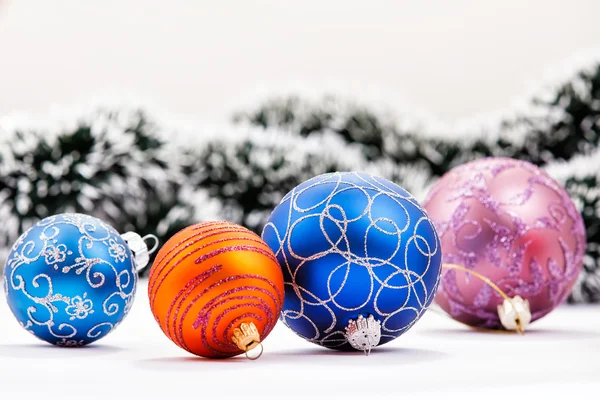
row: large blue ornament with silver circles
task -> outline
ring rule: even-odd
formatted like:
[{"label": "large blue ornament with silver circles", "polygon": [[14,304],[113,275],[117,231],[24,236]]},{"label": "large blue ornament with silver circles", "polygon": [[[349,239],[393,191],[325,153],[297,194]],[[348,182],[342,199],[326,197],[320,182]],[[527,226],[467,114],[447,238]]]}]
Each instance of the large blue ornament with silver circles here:
[{"label": "large blue ornament with silver circles", "polygon": [[52,344],[64,346],[81,346],[94,342],[111,332],[123,319],[131,308],[136,289],[137,273],[134,255],[125,239],[115,230],[97,218],[80,214],[60,214],[43,219],[24,233],[12,247],[4,272],[4,287],[9,307],[22,326],[37,337]]},{"label": "large blue ornament with silver circles", "polygon": [[285,299],[281,318],[285,324],[303,338],[325,347],[368,351],[376,346],[390,341],[407,331],[424,313],[434,297],[441,271],[441,247],[434,225],[418,202],[406,191],[388,180],[362,173],[348,173],[322,174],[301,184],[287,194],[273,212],[261,236],[275,253],[283,271],[285,282]]}]

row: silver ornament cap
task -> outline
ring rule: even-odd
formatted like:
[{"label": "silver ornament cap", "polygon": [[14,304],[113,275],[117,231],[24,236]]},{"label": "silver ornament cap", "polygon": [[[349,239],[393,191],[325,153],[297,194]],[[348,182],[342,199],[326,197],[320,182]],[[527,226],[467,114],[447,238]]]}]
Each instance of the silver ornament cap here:
[{"label": "silver ornament cap", "polygon": [[379,343],[381,338],[381,325],[380,321],[376,320],[373,315],[370,315],[366,318],[360,313],[356,321],[351,319],[345,329],[345,335],[348,342],[355,349],[364,351],[365,355],[369,355],[372,348],[376,347]]},{"label": "silver ornament cap", "polygon": [[[147,235],[142,237],[138,234],[134,232],[127,232],[120,235],[126,242],[128,246],[132,252],[136,265],[136,270],[139,272],[145,268],[148,264],[150,259],[150,255],[155,251],[158,246],[158,238],[153,235]],[[149,249],[145,241],[147,238],[152,238],[155,242],[155,246],[151,249]]]}]

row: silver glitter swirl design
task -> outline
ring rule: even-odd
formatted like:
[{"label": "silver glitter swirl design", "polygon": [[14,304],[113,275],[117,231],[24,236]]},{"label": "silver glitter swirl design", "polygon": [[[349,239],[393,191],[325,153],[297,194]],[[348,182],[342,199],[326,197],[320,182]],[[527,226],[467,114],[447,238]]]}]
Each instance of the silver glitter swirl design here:
[{"label": "silver glitter swirl design", "polygon": [[[441,260],[439,240],[432,222],[423,209],[411,195],[387,180],[360,173],[332,173],[321,175],[294,189],[283,198],[280,205],[291,202],[286,222],[269,220],[262,235],[275,233],[277,248],[270,244],[284,270],[285,285],[292,288],[300,303],[300,310],[284,309],[280,318],[285,324],[306,340],[327,347],[339,347],[348,343],[342,326],[338,326],[339,310],[358,315],[366,306],[372,306],[381,322],[382,339],[392,340],[409,329],[417,322],[433,299],[440,278]],[[312,262],[333,254],[341,256],[344,261],[334,267],[323,284],[327,286],[327,297],[320,297],[314,292],[298,284],[296,277]],[[292,244],[296,227],[308,219],[318,219],[320,231],[330,247],[309,256],[300,256]],[[368,294],[356,306],[344,302],[342,292],[349,287],[349,277],[358,270],[368,271],[368,278],[363,281],[369,288]],[[392,219],[382,216],[375,218],[373,204],[384,197],[393,202],[394,211],[399,211],[406,217]],[[367,200],[365,208],[358,211],[355,207],[350,211],[336,203],[336,197],[353,192]],[[386,245],[387,257],[371,254],[373,246],[369,239],[372,230],[384,235],[390,240]],[[325,184],[332,188],[329,194],[314,204],[306,204],[309,197],[301,195]],[[389,298],[382,307],[380,298],[383,291],[407,289],[408,296],[394,299],[392,312]],[[315,330],[313,335],[305,336],[296,331],[289,325],[289,321],[303,319]],[[394,329],[388,326],[388,322],[400,313],[414,313],[410,322],[399,328]],[[359,239],[346,235],[352,224],[365,224],[364,236]],[[325,311],[320,314],[320,322],[313,321],[306,311],[306,306],[319,306]],[[413,252],[417,252],[426,259],[419,273],[411,262]],[[350,250],[360,241],[365,257],[355,254]],[[390,283],[399,274],[407,283],[401,285]],[[342,282],[333,286],[333,276],[343,272]],[[336,227],[334,239],[331,234],[333,230],[324,228],[325,223],[333,223]],[[432,232],[429,241],[419,233],[423,228]],[[393,272],[383,278],[380,271],[390,266]],[[302,213],[300,217],[292,218],[292,212]],[[425,279],[429,274],[435,274],[435,278]],[[328,321],[326,327],[322,321],[326,316]],[[350,174],[354,182],[347,179]]]},{"label": "silver glitter swirl design", "polygon": [[[25,329],[38,336],[32,327],[44,327],[48,330],[40,338],[60,346],[74,347],[83,345],[105,335],[116,327],[118,322],[105,322],[106,317],[113,317],[118,313],[127,314],[132,305],[135,292],[137,278],[130,252],[114,229],[97,219],[81,214],[62,214],[46,218],[21,235],[12,247],[4,275],[4,287],[7,300],[18,291],[33,303],[27,309],[27,321],[19,321]],[[27,274],[27,267],[42,262],[47,266],[47,271],[57,271],[62,274],[68,274],[72,271],[77,275],[83,275],[91,290],[80,295],[69,297],[55,291],[55,285],[49,273]],[[80,235],[76,246],[58,242],[63,225],[75,226],[79,231]],[[86,328],[83,340],[74,323],[55,323],[55,316],[61,312],[69,316],[68,320],[77,322],[89,318],[93,321],[91,328]],[[104,291],[108,282],[107,270],[114,274],[110,281],[116,287],[114,292],[102,295],[100,304],[94,304],[98,299],[95,290],[100,288]],[[95,246],[103,246],[110,258],[86,257],[86,250]],[[63,264],[66,258],[71,256],[76,253],[75,263],[70,265]],[[30,237],[31,230],[42,228],[41,233],[38,237]],[[121,263],[127,263],[127,267],[117,265]],[[120,307],[124,303],[123,311]],[[76,335],[78,340],[73,339]]]}]

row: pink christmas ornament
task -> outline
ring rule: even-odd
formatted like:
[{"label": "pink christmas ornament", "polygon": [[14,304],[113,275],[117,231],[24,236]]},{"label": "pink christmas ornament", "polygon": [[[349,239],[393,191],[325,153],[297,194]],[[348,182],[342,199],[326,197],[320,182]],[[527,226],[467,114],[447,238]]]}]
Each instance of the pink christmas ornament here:
[{"label": "pink christmas ornament", "polygon": [[[514,329],[510,321],[521,313],[522,325],[545,316],[567,298],[581,270],[586,241],[583,220],[565,190],[543,171],[530,163],[504,158],[485,158],[453,168],[435,184],[424,203],[424,207],[435,224],[441,240],[444,263],[457,265],[475,273],[443,267],[441,282],[435,300],[455,320],[477,327]],[[478,278],[476,274],[488,278],[497,288]],[[502,297],[498,288],[509,297],[510,301]]]}]

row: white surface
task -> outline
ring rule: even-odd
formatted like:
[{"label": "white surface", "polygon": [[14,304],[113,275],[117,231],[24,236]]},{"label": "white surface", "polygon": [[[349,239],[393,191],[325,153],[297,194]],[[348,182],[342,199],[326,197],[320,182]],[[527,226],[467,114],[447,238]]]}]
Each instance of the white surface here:
[{"label": "white surface", "polygon": [[119,0],[91,1],[69,0],[0,0],[0,116],[20,110],[43,112],[53,103],[70,104],[109,91],[130,93],[157,103],[172,113],[203,119],[224,119],[230,112],[230,103],[241,95],[251,93],[257,85],[278,86],[300,81],[315,89],[335,81],[342,85],[357,86],[356,91],[363,94],[366,87],[385,91],[418,108],[424,108],[443,118],[452,119],[506,107],[546,71],[579,51],[600,46],[599,0],[491,0],[480,2],[469,0],[394,1],[342,0],[306,0],[301,2],[274,0],[197,0]]},{"label": "white surface", "polygon": [[418,324],[401,338],[377,349],[368,358],[360,353],[341,353],[306,343],[280,324],[264,342],[265,353],[258,361],[249,361],[242,356],[227,360],[207,360],[190,355],[173,344],[163,335],[151,315],[147,300],[145,282],[141,283],[132,312],[118,329],[94,345],[79,349],[66,349],[51,346],[37,340],[17,324],[4,301],[0,302],[0,399],[138,399],[244,399],[248,398],[359,399],[453,399],[480,398],[527,399],[549,394],[554,398],[597,398],[600,388],[600,307],[585,306],[573,307],[564,306],[532,325],[529,333],[522,337],[515,334],[476,332],[432,311],[428,312]]}]

